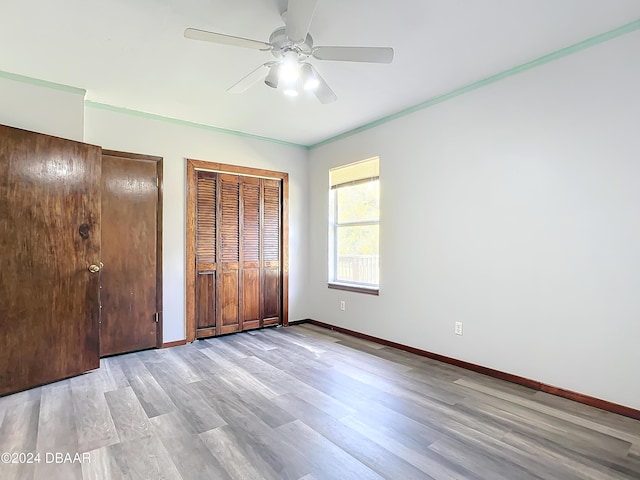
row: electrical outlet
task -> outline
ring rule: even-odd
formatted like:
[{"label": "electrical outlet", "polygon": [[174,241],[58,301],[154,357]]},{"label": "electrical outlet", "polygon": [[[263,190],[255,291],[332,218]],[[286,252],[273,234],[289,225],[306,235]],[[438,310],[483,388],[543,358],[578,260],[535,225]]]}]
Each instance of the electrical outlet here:
[{"label": "electrical outlet", "polygon": [[458,335],[463,335],[463,323],[461,322],[455,322],[455,334]]},{"label": "electrical outlet", "polygon": [[346,309],[346,303],[343,299],[341,302],[340,300],[340,309],[341,311],[345,311]]}]

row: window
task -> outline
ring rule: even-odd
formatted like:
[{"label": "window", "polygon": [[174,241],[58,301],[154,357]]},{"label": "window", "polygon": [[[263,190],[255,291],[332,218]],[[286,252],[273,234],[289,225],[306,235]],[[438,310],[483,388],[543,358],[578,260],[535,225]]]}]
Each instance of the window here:
[{"label": "window", "polygon": [[371,159],[330,170],[329,233],[329,287],[369,293],[378,294],[379,280],[379,159],[376,157]]}]

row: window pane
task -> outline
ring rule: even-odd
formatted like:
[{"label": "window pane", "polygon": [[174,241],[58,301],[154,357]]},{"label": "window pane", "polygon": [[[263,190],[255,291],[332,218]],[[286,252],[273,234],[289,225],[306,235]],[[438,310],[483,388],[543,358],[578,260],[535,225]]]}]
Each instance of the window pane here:
[{"label": "window pane", "polygon": [[337,219],[337,223],[344,223],[364,221],[379,221],[379,180],[374,181],[339,187],[336,189],[338,206]]},{"label": "window pane", "polygon": [[360,283],[377,285],[379,281],[378,248],[379,225],[367,225],[365,226],[351,226],[337,227],[337,253],[335,277],[336,281],[352,283]]}]

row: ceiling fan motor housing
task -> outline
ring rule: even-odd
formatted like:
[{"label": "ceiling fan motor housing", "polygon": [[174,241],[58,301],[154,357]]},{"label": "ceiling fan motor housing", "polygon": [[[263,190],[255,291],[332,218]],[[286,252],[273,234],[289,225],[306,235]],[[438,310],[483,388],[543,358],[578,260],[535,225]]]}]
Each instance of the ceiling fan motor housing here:
[{"label": "ceiling fan motor housing", "polygon": [[286,27],[280,27],[273,32],[269,38],[269,42],[273,47],[271,51],[275,58],[279,59],[283,57],[284,53],[291,51],[295,51],[299,56],[300,60],[303,60],[307,58],[311,55],[313,47],[313,40],[311,35],[307,34],[304,42],[296,44],[289,39],[286,34]]}]

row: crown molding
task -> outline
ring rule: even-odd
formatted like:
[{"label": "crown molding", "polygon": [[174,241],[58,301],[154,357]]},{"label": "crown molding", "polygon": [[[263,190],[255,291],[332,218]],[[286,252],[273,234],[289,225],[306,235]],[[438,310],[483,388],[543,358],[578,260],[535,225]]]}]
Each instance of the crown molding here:
[{"label": "crown molding", "polygon": [[0,78],[2,78],[18,82],[56,90],[81,95],[84,97],[86,94],[86,90],[84,89],[74,87],[63,84],[51,82],[27,76],[17,74],[0,70]]},{"label": "crown molding", "polygon": [[317,148],[354,135],[438,104],[452,99],[480,88],[510,77],[534,68],[567,56],[640,29],[640,19],[561,49],[520,65],[451,91],[389,115],[308,146],[309,150]]},{"label": "crown molding", "polygon": [[286,146],[308,150],[308,146],[285,141],[277,139],[219,127],[179,119],[141,111],[115,106],[108,104],[85,100],[85,107],[109,111],[117,113],[129,115],[141,118],[159,121],[176,125],[201,129],[209,131],[268,142]]}]

